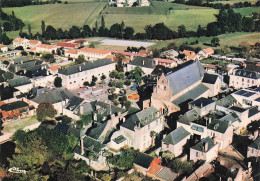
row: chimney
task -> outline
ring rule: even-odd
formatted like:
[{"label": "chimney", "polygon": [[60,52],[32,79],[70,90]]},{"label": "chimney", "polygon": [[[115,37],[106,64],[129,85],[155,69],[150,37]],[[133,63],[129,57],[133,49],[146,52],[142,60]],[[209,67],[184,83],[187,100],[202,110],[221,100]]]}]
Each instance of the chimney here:
[{"label": "chimney", "polygon": [[81,155],[85,154],[84,153],[84,145],[83,138],[80,139],[81,143]]},{"label": "chimney", "polygon": [[144,59],[142,62],[144,66]]},{"label": "chimney", "polygon": [[207,152],[208,150],[208,142],[205,142],[204,147],[204,151]]},{"label": "chimney", "polygon": [[203,107],[203,103],[201,103],[201,109]]},{"label": "chimney", "polygon": [[82,69],[81,66],[79,66],[79,70],[81,73]]},{"label": "chimney", "polygon": [[212,120],[211,116],[208,121],[208,124],[210,124]]}]

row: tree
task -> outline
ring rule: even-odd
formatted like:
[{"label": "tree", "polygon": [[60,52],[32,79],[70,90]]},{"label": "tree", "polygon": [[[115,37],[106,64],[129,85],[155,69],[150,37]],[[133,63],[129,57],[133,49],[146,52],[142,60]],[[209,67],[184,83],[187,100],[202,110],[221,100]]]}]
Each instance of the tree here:
[{"label": "tree", "polygon": [[45,34],[45,22],[42,20],[41,24],[42,36],[46,35]]},{"label": "tree", "polygon": [[131,102],[127,100],[124,105],[125,105],[126,109],[128,110],[131,106],[132,103]]},{"label": "tree", "polygon": [[135,70],[131,70],[128,76],[130,79],[135,79],[135,81],[137,84],[141,83],[142,79],[142,76],[144,73],[141,67],[138,66],[133,69]]},{"label": "tree", "polygon": [[82,84],[85,86],[90,86],[90,83],[87,81],[86,81]]},{"label": "tree", "polygon": [[57,37],[57,32],[55,28],[53,26],[49,25],[48,25],[45,32],[45,38],[48,39],[56,39]]},{"label": "tree", "polygon": [[122,82],[124,81],[119,81],[116,83],[116,87],[121,88],[123,88],[124,83]]},{"label": "tree", "polygon": [[186,27],[184,25],[180,25],[179,27],[178,25],[178,37],[182,38],[185,37],[186,37]]},{"label": "tree", "polygon": [[82,37],[84,38],[89,37],[91,34],[91,30],[89,26],[90,25],[85,25],[83,26]]},{"label": "tree", "polygon": [[39,104],[36,110],[37,119],[40,121],[42,121],[47,117],[51,117],[51,118],[55,116],[57,113],[56,109],[54,107],[51,103],[45,102],[43,102]]},{"label": "tree", "polygon": [[54,55],[49,53],[45,54],[43,54],[42,57],[45,61],[52,63],[56,62],[55,61]]},{"label": "tree", "polygon": [[211,46],[216,47],[220,45],[219,41],[220,43],[220,40],[219,39],[215,37],[215,39],[214,37],[211,41]]},{"label": "tree", "polygon": [[12,31],[12,26],[10,22],[4,22],[3,27],[5,32],[6,31]]},{"label": "tree", "polygon": [[98,78],[97,77],[93,75],[92,78],[92,82],[96,82]]},{"label": "tree", "polygon": [[254,30],[255,28],[255,22],[253,18],[249,17],[243,17],[242,22],[242,30],[248,32],[250,32]]},{"label": "tree", "polygon": [[120,54],[116,54],[115,61],[117,62],[116,66],[116,70],[119,72],[125,71],[124,70],[123,60],[125,59],[125,56],[119,53]]},{"label": "tree", "polygon": [[22,51],[21,54],[23,56],[27,56],[29,54],[25,51]]},{"label": "tree", "polygon": [[151,131],[150,134],[151,140],[152,138],[152,143],[151,143],[153,147],[154,145],[154,137],[156,134],[156,132],[155,131]]},{"label": "tree", "polygon": [[55,87],[62,87],[62,81],[61,77],[57,77],[54,79],[54,83]]},{"label": "tree", "polygon": [[124,37],[124,33],[125,25],[124,21],[122,21],[120,26],[121,34],[121,38],[123,38]]},{"label": "tree", "polygon": [[124,30],[124,38],[127,39],[133,39],[134,31],[135,30],[131,27],[126,27]]},{"label": "tree", "polygon": [[32,37],[31,26],[32,25],[28,24],[28,31],[29,37],[31,40]]},{"label": "tree", "polygon": [[91,42],[90,46],[89,44],[89,48],[95,48],[95,46],[94,42]]},{"label": "tree", "polygon": [[79,38],[81,34],[80,29],[80,28],[76,26],[72,26],[69,31],[69,34],[70,38],[74,38],[72,39],[76,38]]},{"label": "tree", "polygon": [[114,24],[111,26],[109,31],[110,37],[120,38],[121,34],[121,26],[117,23],[115,24]]},{"label": "tree", "polygon": [[117,77],[119,79],[123,79],[125,76],[124,72],[118,72]]},{"label": "tree", "polygon": [[105,80],[106,79],[106,75],[102,74],[103,75],[99,78],[102,80]]},{"label": "tree", "polygon": [[112,78],[116,78],[118,74],[118,71],[116,70],[112,70],[109,76]]},{"label": "tree", "polygon": [[79,55],[77,59],[76,58],[75,63],[80,64],[84,62],[85,60],[85,56],[81,54],[82,55]]},{"label": "tree", "polygon": [[104,28],[105,28],[105,21],[103,16],[102,14],[101,21],[101,27]]}]

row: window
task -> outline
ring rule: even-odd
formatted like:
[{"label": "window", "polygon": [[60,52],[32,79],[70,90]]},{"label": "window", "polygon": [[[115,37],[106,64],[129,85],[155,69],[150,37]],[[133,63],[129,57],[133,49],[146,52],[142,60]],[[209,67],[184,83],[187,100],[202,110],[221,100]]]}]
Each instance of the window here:
[{"label": "window", "polygon": [[166,148],[169,148],[169,145],[166,145]]},{"label": "window", "polygon": [[199,157],[199,152],[196,152],[196,157]]},{"label": "window", "polygon": [[252,80],[252,84],[254,84],[254,80]]},{"label": "window", "polygon": [[244,82],[244,78],[242,78],[242,82]]},{"label": "window", "polygon": [[252,147],[252,155],[254,153],[254,149]]}]

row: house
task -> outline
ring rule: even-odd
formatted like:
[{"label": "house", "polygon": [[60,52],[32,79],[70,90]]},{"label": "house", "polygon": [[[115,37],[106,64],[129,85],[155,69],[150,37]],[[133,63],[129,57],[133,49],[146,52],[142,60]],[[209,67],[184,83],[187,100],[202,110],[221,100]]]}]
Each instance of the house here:
[{"label": "house", "polygon": [[253,143],[248,146],[247,154],[247,158],[253,157],[258,158],[256,157],[260,157],[260,137],[258,137]]},{"label": "house", "polygon": [[127,64],[127,71],[135,70],[134,69],[134,68],[139,66],[140,67],[141,67],[145,75],[151,74],[154,69],[156,66],[154,61],[152,60],[154,59],[142,57],[137,57],[135,58]]},{"label": "house", "polygon": [[224,121],[216,120],[212,120],[207,126],[207,131],[209,136],[213,139],[215,144],[218,144],[218,149],[220,150],[225,148],[231,144],[233,140],[233,128],[231,124],[233,123]]},{"label": "house", "polygon": [[82,55],[81,54],[85,56],[85,59],[90,60],[92,60],[103,59],[107,57],[107,55],[111,55],[111,51],[99,49],[91,48],[82,48],[78,50],[78,55]]},{"label": "house", "polygon": [[179,176],[178,173],[173,172],[170,168],[166,167],[163,167],[163,168],[159,170],[159,171],[156,175],[155,179],[157,179],[161,181],[173,181]]},{"label": "house", "polygon": [[86,163],[94,169],[97,170],[108,170],[106,159],[106,157],[102,154],[104,151],[106,147],[107,146],[98,141],[90,137],[86,136],[85,137],[81,137],[74,151],[74,158],[78,160],[81,159],[85,161],[86,161]]},{"label": "house", "polygon": [[218,95],[221,90],[221,84],[222,82],[219,76],[220,75],[214,74],[205,73],[203,78],[202,81],[203,85],[207,86],[209,88],[209,92],[208,96],[210,97],[214,97],[214,96]]},{"label": "house", "polygon": [[210,137],[206,137],[194,146],[190,148],[190,160],[194,160],[192,161],[197,162],[199,160],[205,160],[206,162],[210,162],[218,156],[218,145],[216,144],[214,144],[214,142]]},{"label": "house", "polygon": [[198,99],[189,103],[188,106],[189,104],[189,109],[195,109],[197,113],[201,116],[204,116],[208,114],[212,111],[214,111],[216,106],[216,102],[210,99],[209,99],[202,97]]},{"label": "house", "polygon": [[25,77],[18,77],[20,78],[11,79],[6,82],[10,85],[9,86],[13,87],[17,89],[23,93],[25,93],[32,89],[33,87],[33,85],[29,78]]},{"label": "house", "polygon": [[1,120],[5,122],[5,121],[9,121],[15,119],[19,119],[27,116],[31,116],[35,114],[35,108],[33,106],[29,106],[29,104],[23,101],[14,101],[16,102],[6,103],[8,104],[2,103],[1,102],[0,110]]},{"label": "house", "polygon": [[27,98],[25,98],[26,102],[30,103],[31,104],[35,106],[33,107],[38,107],[39,104],[43,102],[48,102],[52,104],[57,111],[57,114],[64,113],[65,106],[73,96],[75,96],[74,94],[67,89],[66,88],[54,89],[51,90],[46,88],[45,88],[36,87],[32,89],[27,96]]},{"label": "house", "polygon": [[12,57],[21,56],[21,50],[12,50],[14,51],[9,51],[2,53],[0,53],[0,58],[8,58]]},{"label": "house", "polygon": [[16,96],[20,95],[20,91],[12,87],[5,85],[7,84],[4,84],[0,85],[0,101],[4,101],[7,100],[5,101],[15,100],[16,98]]},{"label": "house", "polygon": [[36,50],[34,50],[38,53],[45,53],[43,52],[51,53],[56,52],[58,47],[56,46],[44,44],[40,44],[36,46]]},{"label": "house", "polygon": [[160,65],[171,68],[176,67],[177,67],[178,63],[177,64],[177,60],[163,59],[159,58],[155,58],[153,59],[155,63],[155,65]]},{"label": "house", "polygon": [[50,67],[50,72],[52,75],[56,75],[58,72],[58,71],[61,67],[61,65],[59,64],[51,66]]},{"label": "house", "polygon": [[231,95],[237,100],[238,103],[244,107],[256,106],[260,107],[260,97],[259,92],[260,94],[260,88],[258,87],[256,88],[252,88],[242,89],[235,92]]},{"label": "house", "polygon": [[173,59],[179,56],[179,54],[176,50],[173,49],[165,51],[160,54],[160,57],[164,57],[168,59]]},{"label": "house", "polygon": [[197,57],[196,53],[193,51],[185,50],[181,53],[185,55],[185,60],[189,61],[190,60],[195,60]]},{"label": "house", "polygon": [[21,46],[25,49],[27,48],[28,39],[27,41],[27,39],[18,37],[19,38],[15,38],[12,43],[13,43],[13,45],[15,48]]},{"label": "house", "polygon": [[180,106],[183,104],[201,97],[208,97],[209,89],[207,86],[203,85],[201,81],[203,78],[205,71],[201,64],[197,61],[188,61],[176,67],[170,72],[167,74],[162,74],[157,81],[157,86],[154,87],[152,95],[151,100],[152,105],[166,114],[169,114],[180,110]]},{"label": "house", "polygon": [[72,43],[78,44],[78,47],[85,46],[89,44],[87,40],[77,40]]},{"label": "house", "polygon": [[42,42],[38,40],[29,40],[27,44],[27,48],[33,48],[41,44]]},{"label": "house", "polygon": [[4,53],[8,51],[8,47],[5,45],[0,44],[0,52]]},{"label": "house", "polygon": [[177,157],[183,153],[184,147],[187,143],[187,142],[190,138],[191,134],[182,127],[179,127],[166,136],[162,141],[162,149],[163,151],[167,151],[167,150],[174,154],[175,157]]},{"label": "house", "polygon": [[212,64],[206,64],[208,65],[204,65],[205,70],[209,73],[216,73],[219,71],[217,70],[223,67],[221,66],[220,66]]},{"label": "house", "polygon": [[84,81],[91,81],[93,76],[97,77],[99,80],[102,75],[103,74],[108,77],[110,72],[115,69],[115,62],[109,59],[99,59],[101,60],[85,62],[81,64],[75,65],[62,69],[61,68],[58,72],[59,75],[62,79],[63,83],[63,87],[71,89],[73,88],[77,88],[81,86],[83,86]]},{"label": "house", "polygon": [[56,46],[59,48],[63,47],[65,49],[74,49],[79,48],[79,44],[75,43],[62,42],[58,42],[57,44],[56,42]]},{"label": "house", "polygon": [[[111,140],[115,139],[122,135],[125,139],[123,144],[119,143],[122,147],[129,146],[135,148],[133,149],[138,149],[142,152],[146,150],[150,147],[154,145],[156,136],[156,134],[159,134],[164,128],[164,117],[158,110],[153,107],[149,107],[149,108],[143,110],[132,115],[125,121],[121,124],[120,129],[119,131],[114,132],[111,138]],[[113,143],[112,145],[111,143],[110,148],[115,150],[120,149],[119,146],[113,147]],[[155,135],[151,136],[151,134],[153,131]]]},{"label": "house", "polygon": [[156,158],[146,154],[139,152],[134,160],[133,165],[134,163],[134,167],[138,170],[137,171],[143,174],[144,175],[146,175],[149,169],[152,165],[160,165],[161,161],[160,159]]},{"label": "house", "polygon": [[78,50],[71,49],[69,50],[65,50],[65,57],[74,58],[78,58]]},{"label": "house", "polygon": [[234,87],[235,89],[246,88],[250,87],[255,86],[259,87],[260,83],[260,76],[258,72],[245,70],[241,69],[237,69],[233,71],[233,74],[229,75],[230,79],[229,81],[229,85],[230,87]]},{"label": "house", "polygon": [[214,54],[214,50],[210,47],[209,48],[203,49],[202,50],[198,52],[198,55],[202,58],[207,58],[212,55]]}]

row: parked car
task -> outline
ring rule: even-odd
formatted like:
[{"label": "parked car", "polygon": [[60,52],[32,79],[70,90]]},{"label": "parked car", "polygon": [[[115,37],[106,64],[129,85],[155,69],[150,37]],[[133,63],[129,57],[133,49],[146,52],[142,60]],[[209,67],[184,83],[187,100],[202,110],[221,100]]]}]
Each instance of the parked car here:
[{"label": "parked car", "polygon": [[136,85],[133,85],[131,88],[131,90],[135,90],[139,87],[136,83]]}]

